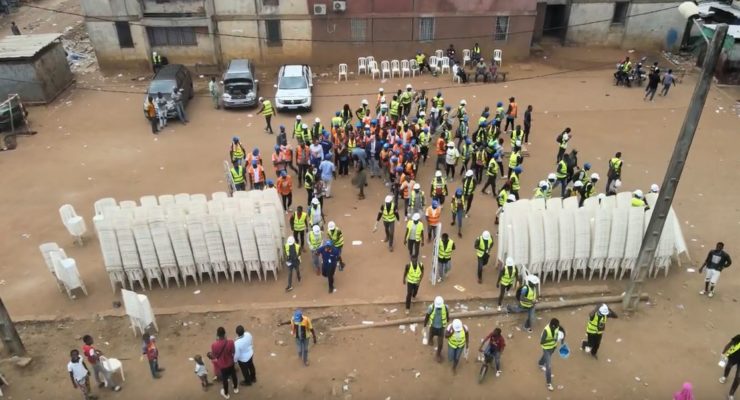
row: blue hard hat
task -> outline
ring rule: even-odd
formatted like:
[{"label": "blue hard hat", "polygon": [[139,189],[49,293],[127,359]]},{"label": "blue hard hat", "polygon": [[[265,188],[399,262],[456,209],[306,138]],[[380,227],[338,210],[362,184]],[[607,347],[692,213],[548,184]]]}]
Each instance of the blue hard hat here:
[{"label": "blue hard hat", "polygon": [[284,125],[280,125],[279,128],[281,131],[285,130],[285,126]]},{"label": "blue hard hat", "polygon": [[275,145],[274,148],[275,151],[279,151],[280,150],[280,146],[279,145]]},{"label": "blue hard hat", "polygon": [[390,161],[394,163],[398,161],[398,158],[394,156],[393,158],[392,156],[390,160],[392,160]]},{"label": "blue hard hat", "polygon": [[324,245],[329,246],[333,245],[333,244],[332,240],[328,239],[324,242]]},{"label": "blue hard hat", "polygon": [[472,144],[472,140],[471,139],[466,137],[467,138],[465,140],[466,144],[470,145],[468,144]]},{"label": "blue hard hat", "polygon": [[335,114],[335,116],[340,116],[341,114],[341,112],[340,111],[336,111]]},{"label": "blue hard hat", "polygon": [[258,161],[257,160],[253,160],[252,162],[252,166],[255,167],[258,165]]},{"label": "blue hard hat", "polygon": [[389,149],[390,147],[391,146],[387,143],[386,142],[383,146],[384,149]]},{"label": "blue hard hat", "polygon": [[362,128],[363,124],[362,126],[362,122],[359,121],[355,124],[356,128]]},{"label": "blue hard hat", "polygon": [[416,145],[417,142],[415,138],[413,139],[412,139],[410,143],[412,144],[410,145]]},{"label": "blue hard hat", "polygon": [[503,105],[503,103],[501,102],[497,102],[497,107],[502,107]]},{"label": "blue hard hat", "polygon": [[324,137],[328,137],[329,135],[329,131],[328,133],[325,129],[324,131],[323,129],[322,134]]},{"label": "blue hard hat", "polygon": [[406,144],[403,146],[404,150],[408,150],[410,149],[410,145],[408,144]]},{"label": "blue hard hat", "polygon": [[273,185],[273,181],[271,179],[267,179],[266,182],[268,186],[271,185]]},{"label": "blue hard hat", "polygon": [[518,174],[520,174],[523,170],[521,166],[518,166],[514,168],[514,172]]},{"label": "blue hard hat", "polygon": [[280,171],[280,176],[283,177],[287,176],[287,172],[284,170],[282,171]]},{"label": "blue hard hat", "polygon": [[393,150],[393,154],[398,155],[400,154],[399,150]]},{"label": "blue hard hat", "polygon": [[587,162],[587,163],[584,164],[584,169],[586,170],[590,170],[591,168],[591,164]]},{"label": "blue hard hat", "polygon": [[437,200],[433,200],[432,203],[432,208],[436,208],[435,209],[439,207],[439,202]]},{"label": "blue hard hat", "polygon": [[413,117],[415,118],[412,118],[412,122],[416,123],[418,122],[418,118],[417,117]]},{"label": "blue hard hat", "polygon": [[233,136],[232,139],[235,142],[237,142],[241,139],[237,136]]},{"label": "blue hard hat", "polygon": [[425,127],[422,129],[424,132],[428,132],[429,130],[429,128]]},{"label": "blue hard hat", "polygon": [[300,309],[296,309],[294,312],[293,316],[293,320],[295,323],[299,323],[302,322],[303,319],[303,315],[301,310]]},{"label": "blue hard hat", "polygon": [[451,106],[447,105],[449,106],[445,106],[445,108],[448,112],[449,111],[451,110]]},{"label": "blue hard hat", "polygon": [[256,156],[257,155],[259,154],[259,148],[257,148],[255,147],[252,152],[252,154]]},{"label": "blue hard hat", "polygon": [[403,170],[404,169],[400,166],[397,166],[395,169],[396,172],[402,172]]},{"label": "blue hard hat", "polygon": [[482,114],[484,117],[488,117],[490,115],[489,112],[485,111],[487,112],[485,112]]},{"label": "blue hard hat", "polygon": [[440,92],[439,90],[437,93],[437,96],[441,96],[442,94],[441,90]]},{"label": "blue hard hat", "polygon": [[378,120],[376,119],[372,119],[371,122],[372,125],[376,125],[378,122]]},{"label": "blue hard hat", "polygon": [[463,194],[463,190],[461,188],[457,188],[455,192],[456,197],[461,197]]}]

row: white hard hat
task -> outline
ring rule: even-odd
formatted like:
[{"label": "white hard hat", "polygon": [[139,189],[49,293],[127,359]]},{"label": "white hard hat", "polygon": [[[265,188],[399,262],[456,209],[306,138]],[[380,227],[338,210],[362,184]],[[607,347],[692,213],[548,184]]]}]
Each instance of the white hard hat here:
[{"label": "white hard hat", "polygon": [[434,307],[437,308],[442,308],[444,305],[444,301],[442,297],[440,296],[436,296],[434,300]]},{"label": "white hard hat", "polygon": [[442,172],[438,170],[435,173],[435,177],[442,177]]},{"label": "white hard hat", "polygon": [[420,190],[421,187],[419,183],[415,183],[413,187],[414,190]]},{"label": "white hard hat", "polygon": [[487,231],[483,231],[482,235],[483,239],[487,240],[491,239],[491,235],[489,231],[485,230]]},{"label": "white hard hat", "polygon": [[511,257],[507,257],[506,260],[506,266],[513,266],[515,263],[513,258]]},{"label": "white hard hat", "polygon": [[293,236],[289,236],[287,239],[287,243],[288,245],[292,245],[295,244],[295,238]]},{"label": "white hard hat", "polygon": [[306,124],[302,124],[302,129],[308,129],[308,125]]},{"label": "white hard hat", "polygon": [[542,180],[538,183],[538,187],[541,188],[547,188],[547,182],[543,180]]},{"label": "white hard hat", "polygon": [[616,180],[615,181],[615,187],[617,188],[621,187],[622,182],[620,182],[622,181],[618,179]]},{"label": "white hard hat", "polygon": [[549,173],[547,179],[549,180],[553,180],[553,181],[557,179],[555,174],[553,173]]},{"label": "white hard hat", "polygon": [[643,192],[639,189],[638,189],[633,192],[633,195],[638,198],[642,198],[643,196]]},{"label": "white hard hat", "polygon": [[379,88],[378,91],[380,92],[384,92],[384,89],[383,88]]},{"label": "white hard hat", "polygon": [[654,193],[658,193],[660,189],[659,185],[655,184],[652,184],[650,188],[650,192]]},{"label": "white hard hat", "polygon": [[468,169],[466,172],[466,176],[469,177],[473,176],[474,174],[472,169]]},{"label": "white hard hat", "polygon": [[582,181],[575,181],[574,183],[574,187],[583,187],[583,185]]},{"label": "white hard hat", "polygon": [[419,221],[420,219],[420,214],[418,213],[414,213],[412,217],[412,220],[415,221]]},{"label": "white hard hat", "polygon": [[388,194],[385,198],[385,202],[388,203],[392,202],[393,198],[393,196],[389,195]]},{"label": "white hard hat", "polygon": [[406,89],[411,89],[412,87],[412,85],[411,84],[407,84],[406,87]]},{"label": "white hard hat", "polygon": [[562,138],[563,140],[567,141],[569,139],[569,135],[567,133],[563,133]]},{"label": "white hard hat", "polygon": [[606,304],[602,304],[599,308],[599,310],[598,310],[601,315],[606,316],[609,314],[609,309],[607,305]]},{"label": "white hard hat", "polygon": [[594,180],[598,180],[600,179],[600,175],[599,177],[598,173],[594,173],[592,174],[591,175],[591,179]]},{"label": "white hard hat", "polygon": [[460,100],[460,104],[462,105],[466,105],[466,100],[462,99],[464,100]]},{"label": "white hard hat", "polygon": [[328,224],[328,228],[329,230],[333,230],[337,227],[336,226],[334,221],[330,221]]},{"label": "white hard hat", "polygon": [[424,116],[425,115],[425,111],[424,110],[420,110],[419,113],[420,116]]},{"label": "white hard hat", "polygon": [[314,197],[311,202],[311,203],[315,205],[319,205],[320,203],[319,199]]},{"label": "white hard hat", "polygon": [[302,119],[301,115],[297,115],[296,118],[296,120],[301,120]]},{"label": "white hard hat", "polygon": [[321,231],[319,226],[318,225],[314,225],[312,228],[313,233],[315,234],[319,234],[320,232]]},{"label": "white hard hat", "polygon": [[462,322],[458,319],[454,319],[452,323],[452,327],[455,332],[459,332],[463,330],[463,326]]},{"label": "white hard hat", "polygon": [[509,194],[507,198],[507,200],[512,201],[516,201],[516,196],[513,194]]},{"label": "white hard hat", "polygon": [[320,123],[320,118],[318,117],[315,118],[315,123]]},{"label": "white hard hat", "polygon": [[259,97],[258,101],[262,102],[263,100],[264,102],[264,97]]},{"label": "white hard hat", "polygon": [[527,277],[527,281],[532,284],[535,285],[539,284],[540,282],[539,278],[535,275],[528,275]]},{"label": "white hard hat", "polygon": [[446,145],[448,147],[454,147],[454,142],[452,141],[448,141]]},{"label": "white hard hat", "polygon": [[368,105],[368,101],[367,99],[363,99],[361,103],[361,104],[366,105]]}]

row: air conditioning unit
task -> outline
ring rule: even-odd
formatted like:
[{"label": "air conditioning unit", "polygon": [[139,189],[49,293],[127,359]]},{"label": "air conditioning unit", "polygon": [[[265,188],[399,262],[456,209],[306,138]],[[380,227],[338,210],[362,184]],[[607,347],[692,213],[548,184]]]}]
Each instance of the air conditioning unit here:
[{"label": "air conditioning unit", "polygon": [[346,11],[347,5],[346,6],[346,1],[342,0],[337,0],[333,1],[333,8],[334,12],[342,12]]},{"label": "air conditioning unit", "polygon": [[326,15],[327,11],[327,8],[325,4],[314,4],[313,7],[313,14],[316,15]]}]

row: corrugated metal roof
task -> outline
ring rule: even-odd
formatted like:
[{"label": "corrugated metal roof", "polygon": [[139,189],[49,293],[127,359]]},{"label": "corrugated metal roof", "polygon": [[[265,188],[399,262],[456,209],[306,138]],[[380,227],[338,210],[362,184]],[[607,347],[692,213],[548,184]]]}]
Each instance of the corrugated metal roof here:
[{"label": "corrugated metal roof", "polygon": [[0,60],[17,59],[31,58],[37,54],[56,40],[62,36],[58,33],[50,33],[46,34],[12,35],[0,39]]}]

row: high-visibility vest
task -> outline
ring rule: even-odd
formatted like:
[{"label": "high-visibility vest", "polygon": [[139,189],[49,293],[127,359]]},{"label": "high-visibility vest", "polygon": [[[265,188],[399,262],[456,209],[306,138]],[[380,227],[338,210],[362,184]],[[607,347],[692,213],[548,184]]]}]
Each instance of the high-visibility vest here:
[{"label": "high-visibility vest", "polygon": [[354,137],[350,137],[348,140],[347,147],[348,145],[348,150],[350,153],[350,155],[357,146],[356,140]]},{"label": "high-visibility vest", "polygon": [[245,155],[241,145],[237,143],[236,144],[232,144],[232,161],[240,159],[244,159]]},{"label": "high-visibility vest", "polygon": [[492,158],[489,162],[486,171],[486,175],[494,177],[498,175],[499,173],[499,169],[498,164],[495,159]]},{"label": "high-visibility vest", "polygon": [[507,190],[503,189],[502,188],[498,195],[498,203],[499,207],[503,207],[508,199],[509,192]]},{"label": "high-visibility vest", "polygon": [[417,208],[423,205],[424,193],[420,191],[418,193],[415,189],[410,192],[409,199],[409,206],[412,210]]},{"label": "high-visibility vest", "polygon": [[413,262],[410,262],[408,271],[406,275],[406,279],[407,283],[418,284],[421,280],[422,276],[422,272],[421,267],[424,265],[419,261],[415,266]]},{"label": "high-visibility vest", "polygon": [[393,116],[398,117],[400,104],[397,100],[392,100],[390,106],[390,115]]},{"label": "high-visibility vest", "polygon": [[462,120],[466,113],[466,110],[464,106],[460,105],[457,109],[457,118]]},{"label": "high-visibility vest", "polygon": [[556,173],[556,178],[560,180],[566,178],[567,176],[567,165],[564,160],[560,160],[558,163]]},{"label": "high-visibility vest", "polygon": [[536,199],[541,198],[546,199],[547,197],[546,192],[542,190],[542,189],[538,187],[535,191],[534,198]]},{"label": "high-visibility vest", "polygon": [[335,247],[340,248],[342,247],[344,242],[344,238],[342,233],[340,229],[336,228],[338,229],[330,230],[328,231],[328,235],[332,242]]},{"label": "high-visibility vest", "polygon": [[524,133],[520,130],[514,129],[511,134],[511,147],[515,146],[517,141],[522,141]]},{"label": "high-visibility vest", "polygon": [[590,334],[602,334],[604,330],[607,318],[607,316],[602,315],[598,312],[595,312],[593,318],[588,320],[586,328],[586,332]]},{"label": "high-visibility vest", "polygon": [[481,237],[479,237],[477,241],[476,250],[476,256],[479,258],[483,257],[483,255],[487,253],[491,248],[493,243],[493,238],[486,240]]},{"label": "high-visibility vest", "polygon": [[451,258],[451,256],[453,249],[454,242],[450,239],[448,239],[446,246],[442,240],[439,241],[438,250],[438,258],[441,259],[446,260]]},{"label": "high-visibility vest", "polygon": [[448,339],[448,348],[459,349],[464,347],[466,342],[466,337],[464,329],[458,332],[453,332],[451,336]]},{"label": "high-visibility vest", "polygon": [[479,46],[474,46],[472,53],[474,54],[478,54],[478,56],[481,52],[481,50]]},{"label": "high-visibility vest", "polygon": [[476,165],[481,166],[485,165],[486,161],[486,154],[487,154],[484,148],[482,148],[475,152],[475,157]]},{"label": "high-visibility vest", "polygon": [[496,116],[498,120],[498,123],[500,123],[502,119],[503,119],[505,115],[505,111],[503,107],[503,106],[501,107],[497,107],[496,110]]},{"label": "high-visibility vest", "polygon": [[368,116],[368,109],[363,105],[362,107],[357,109],[355,113],[359,120],[365,119],[364,118],[367,114]]},{"label": "high-visibility vest", "polygon": [[474,193],[476,185],[474,177],[468,177],[470,178],[466,178],[463,182],[463,191],[464,195],[471,195]]},{"label": "high-visibility vest", "polygon": [[[441,318],[442,326],[443,328],[447,326],[448,322],[448,312],[447,307],[444,305],[440,308],[441,312]],[[429,316],[429,324],[432,325],[437,311],[437,307],[433,307],[431,312]]]},{"label": "high-visibility vest", "polygon": [[162,60],[160,55],[155,52],[153,52],[152,57],[152,61],[154,65],[158,65],[162,63]]},{"label": "high-visibility vest", "polygon": [[520,156],[519,152],[514,152],[513,150],[510,155],[508,167],[509,165],[509,168],[514,168],[519,165],[519,156]]},{"label": "high-visibility vest", "polygon": [[[295,243],[291,246],[293,246],[297,257],[299,262],[300,262],[300,245],[297,243]],[[287,244],[284,247],[286,256],[289,257],[290,255],[290,249],[291,245]]]},{"label": "high-visibility vest", "polygon": [[309,235],[309,241],[310,249],[315,251],[316,250],[320,247],[321,247],[322,241],[322,236],[320,232],[318,234],[314,234],[314,232],[310,230]]},{"label": "high-visibility vest", "polygon": [[740,351],[740,342],[730,347],[724,354],[724,356],[728,357],[732,355],[738,351],[739,349]]},{"label": "high-visibility vest", "polygon": [[619,175],[621,171],[622,164],[622,160],[616,157],[614,157],[609,161],[609,165],[615,174]]},{"label": "high-visibility vest", "polygon": [[298,211],[294,212],[293,225],[293,230],[299,232],[305,231],[306,227],[307,213],[302,211],[300,215],[296,212]]},{"label": "high-visibility vest", "polygon": [[561,136],[561,141],[560,139],[559,147],[562,149],[566,149],[567,147],[568,140]]},{"label": "high-visibility vest", "polygon": [[545,334],[545,342],[541,344],[542,349],[547,350],[554,349],[557,345],[557,340],[559,332],[559,328],[557,328],[553,331],[548,323],[544,330]]},{"label": "high-visibility vest", "polygon": [[590,181],[584,184],[584,198],[589,198],[593,196],[594,194],[595,189],[595,185],[591,182]]},{"label": "high-visibility vest", "polygon": [[433,195],[437,196],[446,195],[446,182],[444,177],[435,177],[432,183]]},{"label": "high-visibility vest", "polygon": [[400,97],[400,102],[405,105],[407,105],[411,103],[412,99],[412,93],[407,90],[402,93]]},{"label": "high-visibility vest", "polygon": [[240,184],[245,182],[244,174],[244,170],[243,166],[239,166],[238,168],[233,168],[233,166],[230,170],[232,178],[234,184]]},{"label": "high-visibility vest", "polygon": [[520,298],[520,306],[523,308],[528,309],[533,307],[535,302],[537,298],[537,294],[535,286],[527,286],[527,294]]},{"label": "high-visibility vest", "polygon": [[518,174],[516,172],[512,172],[510,178],[512,191],[516,191],[520,190],[520,182]]},{"label": "high-visibility vest", "polygon": [[505,286],[509,286],[513,283],[517,270],[516,266],[504,266],[503,273],[500,280],[500,285]]},{"label": "high-visibility vest", "polygon": [[304,176],[304,188],[307,189],[313,189],[314,186],[315,176],[311,171],[307,171]]},{"label": "high-visibility vest", "polygon": [[550,199],[552,196],[553,185],[551,184],[549,180],[547,182],[547,188],[544,193],[545,193],[545,198]]},{"label": "high-visibility vest", "polygon": [[437,155],[445,155],[446,153],[446,143],[444,139],[443,138],[439,138],[437,141]]},{"label": "high-visibility vest", "polygon": [[462,147],[462,156],[464,160],[470,159],[470,158],[472,154],[472,145],[470,145],[466,143]]},{"label": "high-visibility vest", "polygon": [[332,117],[331,122],[332,126],[337,127],[341,126],[342,122],[342,120],[341,116],[334,116],[336,117]]},{"label": "high-visibility vest", "polygon": [[419,142],[420,147],[428,147],[430,135],[427,133],[423,131],[421,131],[418,136]]},{"label": "high-visibility vest", "polygon": [[391,203],[385,203],[382,208],[382,218],[384,222],[394,222],[396,221],[395,210],[395,205],[392,201]]},{"label": "high-visibility vest", "polygon": [[436,108],[441,109],[444,107],[444,98],[441,96],[435,96],[432,100],[433,103]]},{"label": "high-visibility vest", "polygon": [[634,207],[645,207],[645,203],[644,200],[638,198],[634,198],[634,196],[631,200],[631,206]]},{"label": "high-visibility vest", "polygon": [[425,60],[425,56],[422,54],[417,54],[415,57],[415,59],[418,65],[419,65],[423,64]]},{"label": "high-visibility vest", "polygon": [[273,106],[272,105],[270,101],[271,100],[264,100],[263,103],[263,110],[262,114],[265,116],[270,116],[274,114]]},{"label": "high-visibility vest", "polygon": [[[419,242],[422,240],[424,227],[421,222],[414,223],[414,221],[408,221],[407,225],[406,240],[413,240]],[[414,229],[413,236],[411,238],[412,233],[412,229]]]},{"label": "high-visibility vest", "polygon": [[454,197],[451,202],[451,210],[453,215],[460,211],[464,212],[466,207],[466,204],[465,197],[459,197],[461,198]]},{"label": "high-visibility vest", "polygon": [[431,206],[427,208],[426,213],[427,221],[430,225],[431,226],[439,224],[439,220],[441,215],[441,207],[438,207],[435,209]]}]

